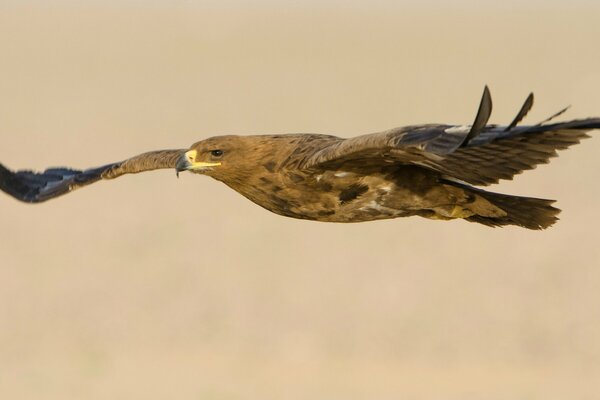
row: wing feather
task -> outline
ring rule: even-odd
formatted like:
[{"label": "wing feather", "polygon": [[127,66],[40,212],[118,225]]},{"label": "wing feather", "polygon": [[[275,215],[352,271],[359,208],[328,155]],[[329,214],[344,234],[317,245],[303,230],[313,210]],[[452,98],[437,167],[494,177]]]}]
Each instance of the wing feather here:
[{"label": "wing feather", "polygon": [[176,150],[163,150],[144,153],[121,162],[107,164],[99,167],[82,170],[67,168],[50,168],[41,173],[27,170],[22,170],[14,172],[0,164],[0,189],[21,201],[32,203],[42,202],[68,193],[74,190],[101,180],[113,179],[126,174],[133,174],[158,169],[175,168],[177,160],[186,150],[180,149]]},{"label": "wing feather", "polygon": [[353,168],[360,169],[362,165],[377,166],[388,166],[392,163],[420,165],[439,172],[451,178],[475,185],[487,185],[496,183],[501,179],[512,179],[515,175],[547,162],[553,157],[557,156],[557,150],[563,150],[589,136],[585,133],[594,129],[600,129],[600,117],[549,124],[545,124],[550,118],[536,125],[516,126],[531,109],[533,102],[533,94],[529,95],[517,115],[507,127],[492,125],[481,125],[487,123],[491,109],[491,98],[486,86],[473,126],[427,125],[403,127],[333,142],[313,153],[300,167],[308,169],[315,168]]}]

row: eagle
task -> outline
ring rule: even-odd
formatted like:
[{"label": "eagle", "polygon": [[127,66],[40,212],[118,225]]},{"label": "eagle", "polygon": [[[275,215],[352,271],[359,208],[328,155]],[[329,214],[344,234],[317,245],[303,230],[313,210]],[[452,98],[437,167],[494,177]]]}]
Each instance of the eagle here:
[{"label": "eagle", "polygon": [[411,216],[442,220],[461,219],[493,227],[514,225],[530,229],[544,229],[555,223],[560,210],[552,206],[553,200],[509,195],[487,191],[476,187],[498,183],[502,179],[509,180],[523,171],[532,169],[556,156],[558,150],[563,150],[589,137],[586,132],[600,128],[600,118],[590,118],[560,122],[552,122],[563,110],[535,125],[519,125],[533,105],[534,95],[530,94],[514,119],[506,126],[488,124],[492,108],[491,95],[486,85],[474,122],[470,125],[428,124],[401,127],[350,138],[319,134],[288,134],[243,136],[229,135],[212,137],[195,143],[189,148],[147,152],[122,161],[82,170],[63,167],[49,168],[42,172],[26,170],[12,171],[0,164],[0,189],[22,202],[39,203],[63,195],[98,181],[158,169],[175,169],[177,173],[185,171],[208,176],[220,181],[267,210],[286,217],[327,222],[360,222]]}]

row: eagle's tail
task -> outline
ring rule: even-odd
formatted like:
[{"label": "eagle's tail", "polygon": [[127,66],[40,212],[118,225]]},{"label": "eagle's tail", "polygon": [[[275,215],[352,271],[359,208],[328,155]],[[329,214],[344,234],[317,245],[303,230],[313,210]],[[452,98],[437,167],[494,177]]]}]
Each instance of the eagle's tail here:
[{"label": "eagle's tail", "polygon": [[551,226],[558,220],[557,216],[560,212],[560,209],[553,207],[554,200],[515,196],[485,191],[473,188],[470,188],[497,207],[506,212],[506,216],[494,217],[475,215],[464,218],[469,221],[475,222],[494,227],[498,226],[515,225],[530,229],[538,230],[547,228]]}]

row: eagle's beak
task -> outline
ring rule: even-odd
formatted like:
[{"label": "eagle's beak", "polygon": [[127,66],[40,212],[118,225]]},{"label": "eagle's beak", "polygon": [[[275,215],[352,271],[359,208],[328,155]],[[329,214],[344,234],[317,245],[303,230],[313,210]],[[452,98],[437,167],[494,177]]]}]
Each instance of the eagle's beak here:
[{"label": "eagle's beak", "polygon": [[197,150],[189,150],[178,158],[176,166],[177,177],[180,171],[195,171],[204,169],[208,167],[212,167],[221,165],[220,162],[213,163],[209,162],[196,162]]}]

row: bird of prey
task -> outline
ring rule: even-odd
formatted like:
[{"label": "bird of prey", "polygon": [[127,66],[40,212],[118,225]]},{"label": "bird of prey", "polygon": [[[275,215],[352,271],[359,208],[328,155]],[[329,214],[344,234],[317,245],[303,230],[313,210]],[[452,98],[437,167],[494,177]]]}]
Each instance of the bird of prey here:
[{"label": "bird of prey", "polygon": [[123,175],[168,168],[206,175],[221,181],[253,202],[279,215],[295,218],[329,222],[358,222],[412,216],[443,220],[462,219],[490,226],[515,225],[530,229],[545,229],[554,223],[560,210],[552,206],[553,200],[515,196],[486,191],[473,186],[486,186],[533,168],[557,155],[556,151],[565,149],[587,137],[586,132],[600,128],[600,117],[551,123],[565,109],[536,125],[518,125],[533,105],[533,93],[529,96],[513,121],[508,126],[488,125],[492,107],[491,96],[486,86],[474,123],[469,125],[428,124],[402,127],[347,139],[323,134],[294,134],[239,136],[230,135],[213,137],[197,142],[187,149],[152,151],[121,161],[90,169],[50,168],[40,173],[24,170],[13,172],[0,164],[0,189],[19,200],[31,203],[44,202],[100,180],[110,180]]}]

